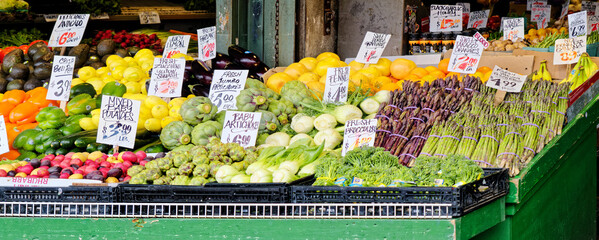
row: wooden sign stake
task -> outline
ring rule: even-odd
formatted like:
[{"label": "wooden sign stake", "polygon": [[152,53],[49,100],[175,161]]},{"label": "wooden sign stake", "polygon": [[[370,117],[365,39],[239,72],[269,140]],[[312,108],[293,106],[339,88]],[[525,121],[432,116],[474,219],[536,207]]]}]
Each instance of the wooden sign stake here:
[{"label": "wooden sign stake", "polygon": [[119,146],[117,145],[113,145],[113,155],[116,155],[114,154],[118,155],[119,153]]},{"label": "wooden sign stake", "polygon": [[[59,101],[60,106],[59,106],[65,113],[67,112],[66,109],[67,101]],[[60,56],[64,56],[64,55],[66,51],[66,47],[62,47],[60,52]],[[69,90],[70,92],[70,89]]]},{"label": "wooden sign stake", "polygon": [[507,92],[502,90],[497,90],[497,91],[494,98],[494,106],[496,107],[501,103],[502,103],[505,98]]}]

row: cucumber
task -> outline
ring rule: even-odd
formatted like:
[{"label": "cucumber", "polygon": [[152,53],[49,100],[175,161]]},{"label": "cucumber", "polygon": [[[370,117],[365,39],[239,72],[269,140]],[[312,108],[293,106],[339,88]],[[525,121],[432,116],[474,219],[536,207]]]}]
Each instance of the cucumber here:
[{"label": "cucumber", "polygon": [[97,148],[97,150],[102,152],[104,153],[108,153],[111,149],[112,151],[112,146],[111,146],[104,144],[100,144]]},{"label": "cucumber", "polygon": [[65,155],[70,152],[69,151],[69,150],[65,148],[61,148],[63,147],[60,148],[55,151],[56,156],[57,155]]},{"label": "cucumber", "polygon": [[49,148],[47,149],[46,150],[43,154],[40,155],[46,155],[53,154],[55,153],[55,149],[51,148]]},{"label": "cucumber", "polygon": [[74,147],[75,147],[74,142],[77,139],[75,138],[68,138],[60,140],[60,148],[66,149],[70,149]]},{"label": "cucumber", "polygon": [[90,153],[97,151],[99,144],[94,142],[95,143],[91,143],[86,146],[86,151]]},{"label": "cucumber", "polygon": [[95,143],[96,141],[96,137],[79,137],[81,138],[77,138],[74,142],[74,145],[78,148],[83,148],[87,147],[87,145],[91,143]]},{"label": "cucumber", "polygon": [[53,141],[52,142],[50,146],[53,150],[60,148],[60,140],[56,139]]}]

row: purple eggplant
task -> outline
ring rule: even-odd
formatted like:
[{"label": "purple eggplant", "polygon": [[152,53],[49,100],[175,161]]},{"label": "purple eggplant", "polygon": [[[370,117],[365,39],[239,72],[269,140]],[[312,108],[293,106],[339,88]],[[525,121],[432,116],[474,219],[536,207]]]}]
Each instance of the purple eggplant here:
[{"label": "purple eggplant", "polygon": [[200,84],[193,86],[192,90],[191,88],[193,94],[196,96],[201,96],[208,97],[210,90],[210,86],[208,85],[203,85]]},{"label": "purple eggplant", "polygon": [[260,65],[261,61],[257,55],[256,55],[252,52],[242,48],[242,47],[236,45],[232,45],[228,47],[228,52],[229,56],[233,59],[234,62],[236,62],[242,66],[247,69],[252,69],[257,67]]}]

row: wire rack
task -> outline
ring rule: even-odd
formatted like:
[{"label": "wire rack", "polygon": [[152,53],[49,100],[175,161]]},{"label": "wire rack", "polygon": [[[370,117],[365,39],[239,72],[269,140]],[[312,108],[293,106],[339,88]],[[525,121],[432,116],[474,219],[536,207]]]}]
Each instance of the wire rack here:
[{"label": "wire rack", "polygon": [[451,218],[451,204],[382,204],[378,203],[366,204],[254,204],[210,203],[182,203],[178,204],[170,203],[74,203],[28,202],[0,202],[0,217],[48,217],[111,218],[235,218],[258,219],[446,219]]}]

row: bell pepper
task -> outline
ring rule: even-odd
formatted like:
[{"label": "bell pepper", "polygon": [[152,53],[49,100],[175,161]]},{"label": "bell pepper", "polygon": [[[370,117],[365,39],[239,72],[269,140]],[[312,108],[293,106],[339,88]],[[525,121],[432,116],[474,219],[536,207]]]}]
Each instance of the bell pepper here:
[{"label": "bell pepper", "polygon": [[72,99],[68,102],[66,107],[69,114],[69,115],[86,114],[87,114],[96,108],[96,101],[88,94],[83,93],[77,96]]},{"label": "bell pepper", "polygon": [[115,81],[111,82],[108,82],[102,89],[102,90],[101,94],[104,95],[121,97],[126,93],[126,89],[127,90],[125,85]]},{"label": "bell pepper", "polygon": [[66,120],[66,115],[63,110],[59,108],[54,106],[50,106],[42,109],[35,118],[39,124],[38,123],[38,127],[42,129],[55,129],[59,128],[63,126]]},{"label": "bell pepper", "polygon": [[0,156],[0,161],[5,160],[16,160],[20,155],[20,153],[16,150],[8,150],[10,151],[1,155]]},{"label": "bell pepper", "polygon": [[63,136],[63,134],[57,129],[48,129],[38,133],[34,138],[34,143],[35,147],[34,148],[36,152],[41,153],[45,152],[47,148],[50,148],[51,143],[58,138]]},{"label": "bell pepper", "polygon": [[3,49],[2,50],[0,53],[0,62],[2,62],[5,55],[12,51],[13,50],[17,48],[16,46],[9,46],[11,47],[7,47]]},{"label": "bell pepper", "polygon": [[38,106],[38,108],[43,108],[49,106],[59,106],[59,102],[52,100],[47,100],[46,97],[47,93],[47,89],[43,87],[39,87],[26,92],[27,99],[26,101],[34,104]]},{"label": "bell pepper", "polygon": [[18,134],[16,138],[14,139],[13,144],[13,148],[18,149],[22,149],[29,139],[34,136],[38,134],[41,131],[34,129],[27,129]]},{"label": "bell pepper", "polygon": [[37,106],[33,104],[28,102],[24,102],[24,103],[19,104],[13,109],[11,111],[9,115],[9,121],[12,123],[21,124],[32,123],[36,121],[36,116],[39,110]]},{"label": "bell pepper", "polygon": [[8,117],[10,113],[16,106],[16,104],[14,104],[7,102],[0,102],[0,115],[6,116],[5,117],[5,121],[7,121],[9,120]]},{"label": "bell pepper", "polygon": [[80,123],[75,123],[77,124],[69,124],[64,126],[58,129],[60,130],[63,135],[69,135],[82,131],[82,129],[79,124]]},{"label": "bell pepper", "polygon": [[25,91],[21,90],[12,90],[5,92],[4,96],[1,102],[7,102],[16,105],[24,102],[25,101],[27,96],[26,95]]}]

